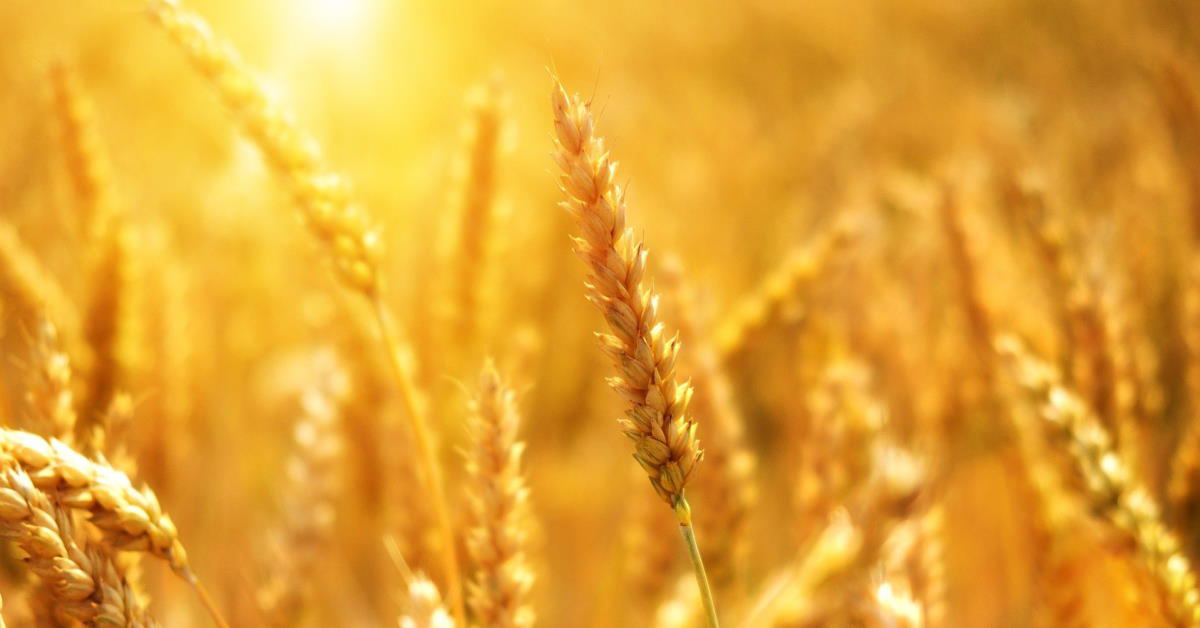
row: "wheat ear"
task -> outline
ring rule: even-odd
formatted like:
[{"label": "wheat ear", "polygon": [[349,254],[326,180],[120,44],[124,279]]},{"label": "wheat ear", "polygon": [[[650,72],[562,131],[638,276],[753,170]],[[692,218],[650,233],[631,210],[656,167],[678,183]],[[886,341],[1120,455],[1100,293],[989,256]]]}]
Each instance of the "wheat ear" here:
[{"label": "wheat ear", "polygon": [[477,568],[468,586],[468,601],[478,622],[498,628],[526,628],[533,625],[535,617],[529,598],[534,576],[525,555],[528,522],[528,489],[521,470],[521,458],[525,444],[516,439],[520,421],[514,392],[504,384],[494,366],[489,361],[480,376],[477,396],[470,404],[469,428],[471,436],[466,467],[471,482],[470,497],[471,525],[467,534],[467,549]]},{"label": "wheat ear", "polygon": [[424,399],[418,390],[409,362],[405,359],[400,334],[382,296],[379,266],[380,238],[378,231],[370,227],[366,213],[354,201],[346,179],[325,165],[315,140],[300,130],[282,107],[272,101],[230,44],[218,40],[201,17],[186,10],[175,0],[146,0],[150,15],[190,58],[194,67],[209,81],[265,157],[268,164],[289,187],[313,237],[327,249],[338,277],[346,287],[368,299],[416,441],[417,461],[433,508],[441,540],[441,560],[451,608],[458,623],[464,623],[461,581],[454,530],[451,523],[434,436],[428,424]]},{"label": "wheat ear", "polygon": [[144,604],[130,586],[121,568],[107,549],[99,545],[83,550],[76,543],[70,514],[34,485],[29,476],[20,467],[10,467],[0,474],[0,534],[15,541],[28,555],[30,568],[48,588],[57,613],[63,617],[83,622],[90,626],[145,626],[153,624],[145,615]]},{"label": "wheat ear", "polygon": [[102,462],[94,462],[57,440],[50,440],[22,431],[0,428],[0,463],[22,468],[40,490],[55,492],[56,500],[64,506],[87,514],[90,522],[103,532],[108,545],[118,551],[144,551],[161,558],[168,563],[175,572],[195,589],[219,626],[227,626],[191,569],[174,523],[162,510],[153,492],[148,489],[136,490],[127,475]]},{"label": "wheat ear", "polygon": [[634,458],[641,464],[657,494],[675,510],[693,565],[710,625],[719,623],[694,533],[690,508],[683,491],[702,453],[696,438],[696,423],[686,415],[692,392],[690,384],[676,382],[675,365],[679,347],[678,338],[668,337],[657,319],[658,298],[643,282],[647,253],[625,222],[624,192],[614,182],[616,164],[610,160],[601,137],[594,135],[594,122],[589,105],[576,96],[569,97],[557,79],[551,98],[557,149],[554,157],[562,172],[559,181],[567,200],[561,205],[577,220],[580,235],[574,238],[575,251],[589,267],[588,299],[602,311],[611,333],[598,335],[602,349],[614,362],[618,375],[609,380],[610,385],[631,404],[620,424],[635,446]]},{"label": "wheat ear", "polygon": [[1133,542],[1138,556],[1158,582],[1164,602],[1176,626],[1200,625],[1200,593],[1196,587],[1196,578],[1174,535],[1162,522],[1157,505],[1152,496],[1133,479],[1126,464],[1114,449],[1108,433],[1077,395],[1066,388],[1054,368],[1028,351],[1019,340],[1011,336],[1003,336],[996,341],[997,350],[1005,357],[1018,382],[1035,400],[1042,424],[1052,440],[1068,451],[1086,489],[1083,498],[1101,517]]}]

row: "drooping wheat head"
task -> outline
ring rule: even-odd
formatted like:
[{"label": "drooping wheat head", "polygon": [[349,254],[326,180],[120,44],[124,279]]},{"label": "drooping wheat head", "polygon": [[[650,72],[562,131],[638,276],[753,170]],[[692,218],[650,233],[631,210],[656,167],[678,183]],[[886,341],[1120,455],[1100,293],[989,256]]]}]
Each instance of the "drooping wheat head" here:
[{"label": "drooping wheat head", "polygon": [[175,0],[148,0],[147,5],[151,16],[182,49],[199,72],[213,85],[228,108],[262,152],[269,166],[289,187],[311,233],[327,249],[338,277],[350,287],[365,294],[374,295],[379,287],[378,257],[380,244],[378,233],[370,227],[368,216],[352,199],[347,181],[325,165],[316,141],[295,125],[290,113],[270,97],[233,47],[215,36],[203,19],[185,9]]},{"label": "drooping wheat head", "polygon": [[85,549],[79,546],[70,513],[37,487],[22,468],[9,465],[0,476],[0,535],[15,541],[27,554],[29,567],[41,580],[51,599],[54,611],[59,618],[84,622],[90,625],[142,626],[152,624],[145,615],[144,603],[132,589],[110,551],[100,543]]}]

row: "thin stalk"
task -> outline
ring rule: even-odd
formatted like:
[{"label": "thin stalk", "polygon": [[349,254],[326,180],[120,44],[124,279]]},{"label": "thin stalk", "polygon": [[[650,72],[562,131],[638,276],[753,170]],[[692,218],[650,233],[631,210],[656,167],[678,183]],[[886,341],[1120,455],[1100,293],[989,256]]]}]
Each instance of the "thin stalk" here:
[{"label": "thin stalk", "polygon": [[406,410],[415,439],[418,459],[433,506],[436,523],[441,533],[443,570],[445,574],[447,598],[455,618],[455,626],[465,626],[465,610],[463,604],[461,580],[457,556],[457,549],[449,515],[440,466],[437,461],[431,433],[411,375],[405,367],[399,353],[398,334],[379,295],[374,293],[370,297],[378,327],[400,389],[400,395]]},{"label": "thin stalk", "polygon": [[[210,614],[215,624],[220,628],[230,628],[229,624],[225,620],[215,604],[207,590],[199,580],[189,570],[188,574],[189,582],[199,597],[206,609]],[[1,623],[0,628],[4,628]]]},{"label": "thin stalk", "polygon": [[689,554],[707,619],[709,628],[720,628],[715,604],[701,554],[696,539],[692,522],[690,506],[682,494],[676,502],[675,511],[680,523],[680,531]]}]

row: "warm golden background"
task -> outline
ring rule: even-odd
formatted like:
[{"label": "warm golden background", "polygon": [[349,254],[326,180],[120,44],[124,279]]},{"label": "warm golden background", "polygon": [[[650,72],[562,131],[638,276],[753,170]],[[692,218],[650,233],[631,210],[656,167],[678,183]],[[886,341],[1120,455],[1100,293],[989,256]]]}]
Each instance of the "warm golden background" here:
[{"label": "warm golden background", "polygon": [[[1190,269],[1200,241],[1200,6],[1172,0],[943,1],[442,2],[363,0],[194,0],[188,5],[226,39],[347,180],[383,239],[384,300],[396,318],[435,430],[465,571],[467,409],[488,356],[517,391],[532,519],[524,525],[540,626],[699,626],[658,613],[664,602],[692,605],[688,565],[671,517],[647,485],[614,421],[625,407],[603,382],[612,370],[592,338],[604,321],[584,299],[584,268],[570,251],[571,218],[560,209],[550,104],[551,72],[590,101],[629,197],[629,222],[650,250],[650,274],[669,328],[700,321],[681,349],[681,374],[710,386],[686,361],[715,350],[736,414],[717,420],[696,409],[701,445],[726,451],[722,465],[706,459],[689,487],[701,546],[743,547],[716,593],[725,625],[737,626],[774,585],[821,548],[820,531],[843,502],[860,531],[881,525],[870,508],[855,510],[871,467],[890,461],[862,453],[880,438],[907,451],[924,470],[921,496],[867,564],[847,565],[836,579],[793,582],[752,625],[982,626],[1170,625],[1148,550],[1105,523],[1108,506],[1068,481],[1089,505],[1046,523],[1044,487],[1026,471],[1072,447],[1071,441],[1021,448],[1012,417],[1037,410],[990,347],[993,333],[1015,333],[1052,363],[1117,439],[1117,448],[1194,558],[1200,522],[1195,422],[1200,368],[1200,280]],[[0,208],[4,225],[44,272],[44,313],[9,306],[12,270],[4,270],[3,402],[7,425],[41,432],[26,399],[43,315],[55,320],[75,367],[75,396],[86,401],[101,371],[132,401],[131,417],[107,439],[124,443],[136,483],[147,482],[175,521],[195,569],[232,625],[261,625],[272,586],[296,586],[303,606],[285,625],[393,625],[408,606],[404,576],[384,547],[390,537],[409,565],[444,585],[428,503],[415,473],[408,425],[368,309],[325,270],[328,256],[298,223],[290,194],[204,78],[138,2],[0,1]],[[86,154],[112,163],[105,180],[126,241],[119,271],[98,273],[68,127],[73,105],[100,140]],[[210,625],[196,595],[157,561],[144,560],[141,578],[151,614],[166,626]],[[296,430],[304,389],[332,369],[346,380],[337,422],[315,440]],[[11,550],[3,560],[4,617],[14,626],[32,622],[36,589]],[[87,344],[89,319],[109,315],[116,321],[107,363]],[[495,146],[479,148],[479,122],[495,112]],[[732,505],[712,495],[732,474],[738,486]],[[705,528],[706,514],[726,508],[733,524]],[[78,88],[64,105],[62,78]]]}]

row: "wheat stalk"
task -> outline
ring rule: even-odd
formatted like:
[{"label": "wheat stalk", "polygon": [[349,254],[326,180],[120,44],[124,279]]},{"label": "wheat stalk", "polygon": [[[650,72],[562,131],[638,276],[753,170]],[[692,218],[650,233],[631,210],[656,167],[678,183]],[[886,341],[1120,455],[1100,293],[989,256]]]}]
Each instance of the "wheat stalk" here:
[{"label": "wheat stalk", "polygon": [[556,139],[555,159],[562,172],[559,181],[567,200],[562,205],[577,221],[580,235],[574,238],[575,250],[589,268],[588,299],[602,311],[611,333],[598,335],[602,349],[612,360],[619,374],[608,383],[630,403],[630,408],[620,423],[635,446],[634,457],[645,470],[656,493],[675,510],[693,564],[710,624],[717,626],[717,615],[693,531],[690,508],[683,492],[702,453],[696,438],[696,423],[686,415],[693,391],[688,383],[677,384],[674,371],[679,348],[678,338],[668,337],[657,319],[658,298],[643,282],[647,253],[625,222],[624,192],[613,182],[616,164],[610,160],[602,139],[595,135],[591,107],[577,96],[569,97],[557,79],[551,98]]},{"label": "wheat stalk", "polygon": [[991,342],[993,335],[991,316],[984,298],[979,275],[979,266],[963,217],[961,204],[954,191],[946,189],[939,207],[939,218],[953,267],[961,307],[967,319],[969,335],[974,356],[980,376],[984,378],[985,385],[991,381],[993,367]]},{"label": "wheat stalk", "polygon": [[502,382],[494,366],[489,362],[481,372],[477,396],[470,404],[469,428],[471,436],[466,467],[471,482],[470,497],[471,524],[467,533],[467,550],[477,568],[468,586],[468,600],[477,621],[486,626],[519,628],[533,625],[535,617],[529,598],[534,576],[525,555],[528,523],[528,490],[521,469],[521,458],[525,444],[517,440],[520,419],[516,406],[515,393]]},{"label": "wheat stalk", "polygon": [[1063,386],[1055,369],[1028,351],[1014,336],[1004,336],[996,341],[997,350],[1006,358],[1019,384],[1035,399],[1042,422],[1050,437],[1068,451],[1085,486],[1084,498],[1093,510],[1132,541],[1139,557],[1157,580],[1165,603],[1176,626],[1200,625],[1200,593],[1196,587],[1196,578],[1173,533],[1162,523],[1157,505],[1151,495],[1133,479],[1125,463],[1113,448],[1109,435],[1077,395]]},{"label": "wheat stalk", "polygon": [[324,359],[322,354],[317,365],[320,381],[306,389],[301,396],[301,416],[295,427],[295,449],[287,468],[284,520],[276,537],[275,558],[272,562],[274,572],[258,594],[259,603],[274,625],[294,626],[305,611],[306,598],[315,588],[313,584],[321,558],[332,546],[337,513],[335,505],[340,488],[338,472],[343,461],[340,404],[347,391],[345,378],[337,365]]},{"label": "wheat stalk", "polygon": [[404,357],[400,334],[382,296],[379,263],[381,245],[379,232],[369,226],[367,214],[354,202],[347,180],[324,164],[317,142],[294,124],[289,113],[270,98],[231,45],[216,38],[202,18],[182,8],[178,0],[146,0],[150,15],[165,30],[217,92],[265,157],[270,167],[287,183],[313,237],[326,249],[339,279],[345,286],[364,297],[370,305],[416,441],[417,459],[441,537],[441,560],[451,607],[459,624],[464,623],[462,589],[454,531],[451,523],[434,436],[429,427],[423,399],[416,386],[409,362]]},{"label": "wheat stalk", "polygon": [[853,240],[852,231],[846,223],[838,223],[829,232],[821,234],[806,246],[790,253],[781,265],[770,273],[759,286],[741,299],[726,317],[715,326],[715,349],[721,362],[730,362],[750,346],[751,342],[783,317],[788,305],[818,279],[829,265]]},{"label": "wheat stalk", "polygon": [[899,522],[911,516],[919,505],[921,492],[925,488],[927,472],[922,461],[882,437],[872,444],[872,475],[849,501],[850,510],[839,508],[831,513],[824,528],[807,543],[800,557],[780,573],[769,579],[740,625],[744,628],[771,625],[816,627],[827,625],[845,609],[866,595],[870,570],[878,563],[886,542]]},{"label": "wheat stalk", "polygon": [[89,296],[84,309],[83,335],[89,349],[89,358],[85,370],[85,390],[80,402],[75,438],[86,453],[94,450],[92,439],[104,413],[108,409],[128,367],[123,344],[127,326],[130,277],[128,232],[117,210],[109,158],[98,133],[93,104],[75,76],[63,63],[53,65],[51,73],[56,111],[68,172],[80,204],[82,230],[85,236]]},{"label": "wheat stalk", "polygon": [[50,71],[55,116],[58,122],[59,133],[69,179],[79,202],[81,231],[90,239],[111,215],[116,205],[112,180],[112,167],[106,150],[99,136],[94,105],[84,90],[75,74],[65,63],[55,62]]},{"label": "wheat stalk", "polygon": [[452,309],[454,342],[460,346],[460,355],[470,356],[480,337],[482,291],[487,284],[483,280],[487,275],[494,214],[497,160],[501,124],[499,86],[494,82],[475,90],[469,95],[470,119],[466,132],[465,166],[459,186],[460,192],[457,246],[452,283],[453,299]]}]

